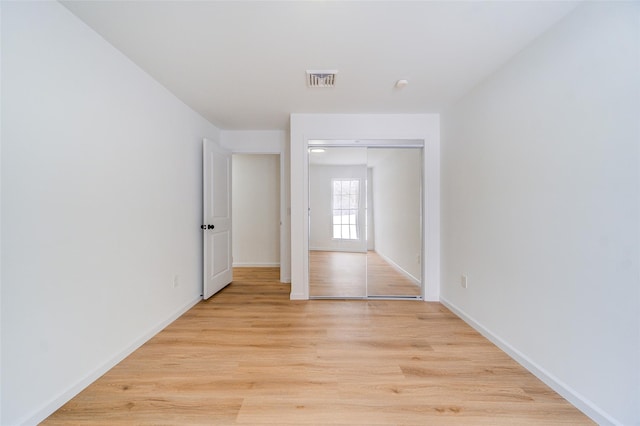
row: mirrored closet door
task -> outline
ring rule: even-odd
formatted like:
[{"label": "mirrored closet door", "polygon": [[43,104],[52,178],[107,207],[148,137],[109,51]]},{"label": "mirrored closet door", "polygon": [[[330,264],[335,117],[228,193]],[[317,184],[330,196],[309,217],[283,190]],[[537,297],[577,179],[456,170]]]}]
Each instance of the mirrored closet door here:
[{"label": "mirrored closet door", "polygon": [[420,298],[422,294],[422,147],[352,146],[310,146],[309,151],[309,281],[310,298]]}]

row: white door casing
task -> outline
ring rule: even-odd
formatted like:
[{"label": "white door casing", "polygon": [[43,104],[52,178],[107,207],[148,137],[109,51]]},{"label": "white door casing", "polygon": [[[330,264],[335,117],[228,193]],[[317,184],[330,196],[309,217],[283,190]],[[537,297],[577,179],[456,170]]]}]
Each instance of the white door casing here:
[{"label": "white door casing", "polygon": [[231,234],[232,230],[231,201],[231,153],[223,149],[215,142],[204,138],[203,143],[203,255],[203,299],[207,299],[230,283],[233,279],[232,270],[232,241]]}]

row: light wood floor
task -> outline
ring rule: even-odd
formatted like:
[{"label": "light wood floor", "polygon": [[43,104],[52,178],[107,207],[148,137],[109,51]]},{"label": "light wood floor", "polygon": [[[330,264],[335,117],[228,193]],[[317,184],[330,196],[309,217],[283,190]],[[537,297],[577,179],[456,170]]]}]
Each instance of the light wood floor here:
[{"label": "light wood floor", "polygon": [[378,296],[398,296],[415,297],[421,295],[421,288],[416,283],[393,267],[374,251],[365,253],[318,251],[309,251],[309,289],[311,297],[355,297]]},{"label": "light wood floor", "polygon": [[289,286],[278,283],[279,271],[274,268],[241,268],[234,271],[234,283],[209,300],[200,303],[87,388],[45,421],[44,425],[115,425],[120,424],[159,425],[223,424],[280,425],[340,424],[348,425],[525,425],[592,424],[590,420],[441,305],[419,301],[357,300],[289,301]]}]

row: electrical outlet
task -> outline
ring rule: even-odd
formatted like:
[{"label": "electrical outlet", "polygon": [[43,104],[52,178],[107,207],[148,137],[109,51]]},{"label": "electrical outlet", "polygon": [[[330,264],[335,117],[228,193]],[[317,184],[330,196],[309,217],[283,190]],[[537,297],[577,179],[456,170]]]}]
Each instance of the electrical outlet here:
[{"label": "electrical outlet", "polygon": [[462,288],[468,288],[468,279],[467,275],[463,274],[461,277],[460,283]]},{"label": "electrical outlet", "polygon": [[174,275],[173,280],[173,288],[175,288],[179,287],[179,277],[178,275]]}]

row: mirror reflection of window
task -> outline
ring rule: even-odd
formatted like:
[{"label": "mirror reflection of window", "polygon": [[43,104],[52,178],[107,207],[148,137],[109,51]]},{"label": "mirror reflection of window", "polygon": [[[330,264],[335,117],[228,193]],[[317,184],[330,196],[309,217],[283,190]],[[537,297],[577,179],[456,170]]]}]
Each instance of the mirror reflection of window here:
[{"label": "mirror reflection of window", "polygon": [[332,179],[332,195],[333,203],[332,207],[333,227],[333,239],[358,240],[358,230],[359,224],[357,218],[358,218],[360,182],[359,180]]}]

